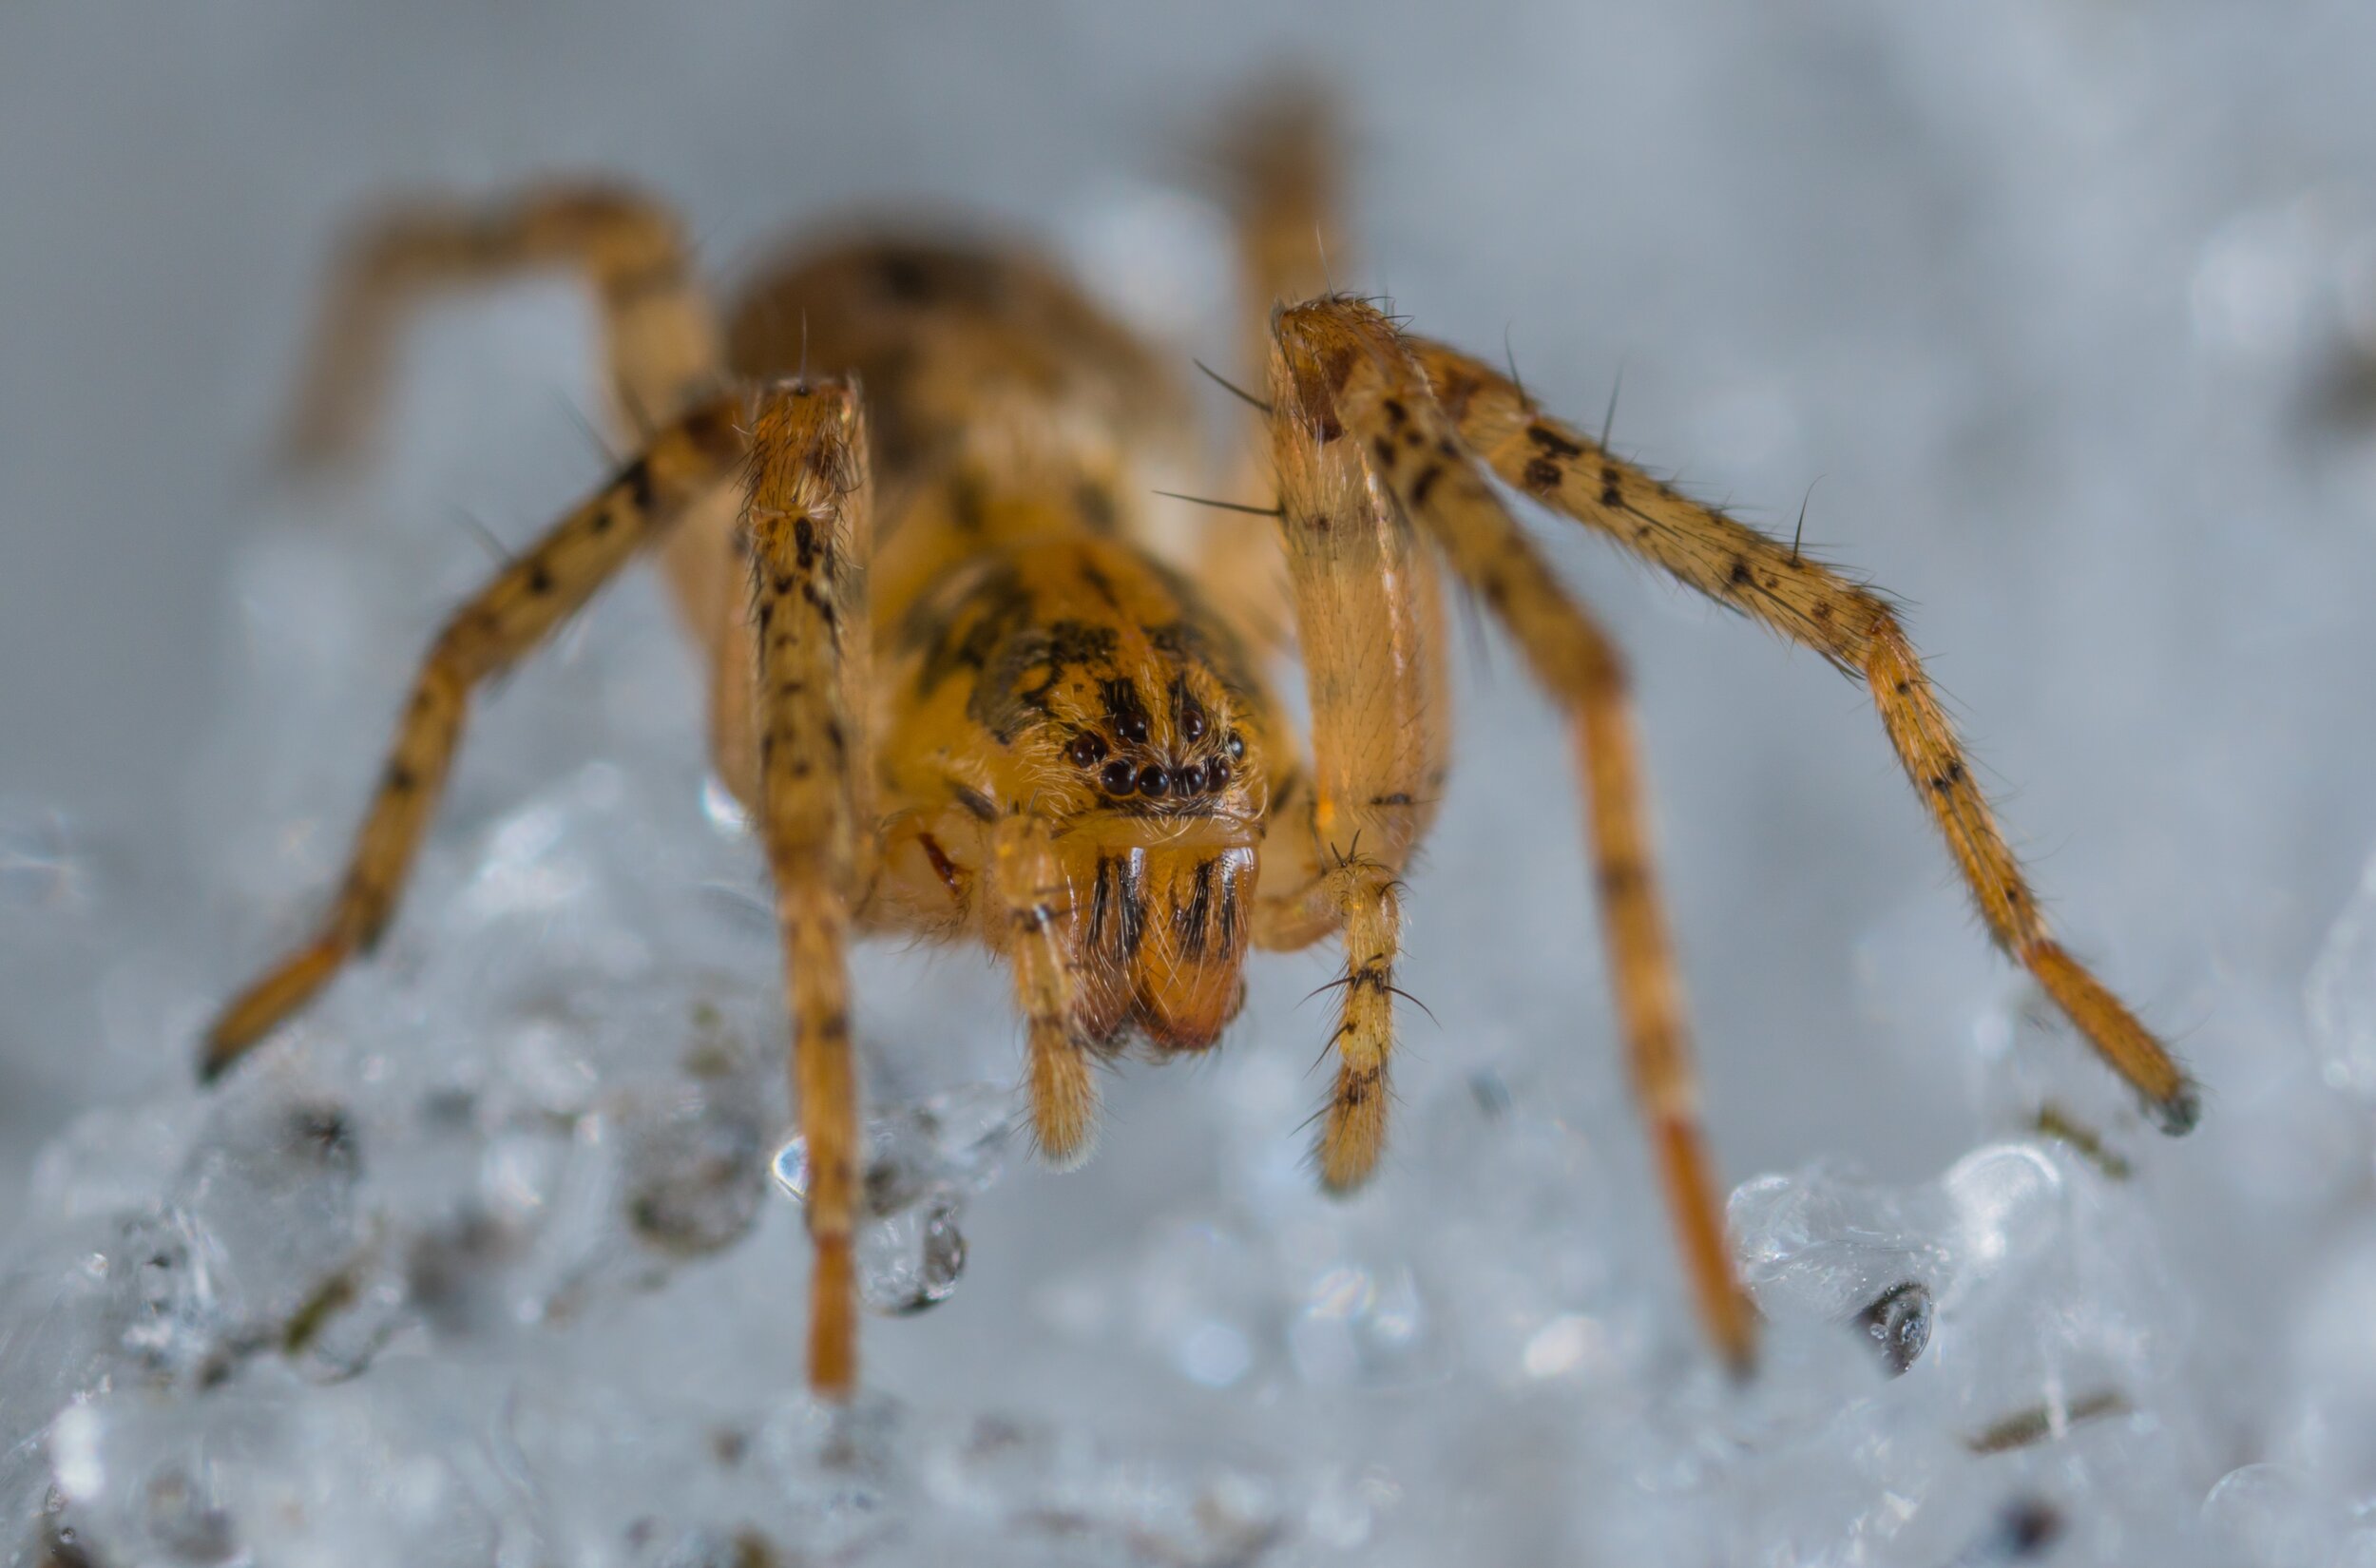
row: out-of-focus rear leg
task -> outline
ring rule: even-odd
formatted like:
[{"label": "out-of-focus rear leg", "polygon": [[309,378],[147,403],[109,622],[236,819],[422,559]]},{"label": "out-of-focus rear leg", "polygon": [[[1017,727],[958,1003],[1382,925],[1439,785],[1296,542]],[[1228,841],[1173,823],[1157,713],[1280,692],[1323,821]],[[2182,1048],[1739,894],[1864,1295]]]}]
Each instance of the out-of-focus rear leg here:
[{"label": "out-of-focus rear leg", "polygon": [[[1236,235],[1243,332],[1232,384],[1250,397],[1260,397],[1271,355],[1269,322],[1274,308],[1323,293],[1330,264],[1343,265],[1346,250],[1340,218],[1341,135],[1332,103],[1315,84],[1297,80],[1273,84],[1234,112],[1220,147]],[[1199,571],[1217,602],[1228,605],[1261,646],[1275,649],[1291,636],[1289,574],[1281,569],[1275,531],[1264,518],[1217,509],[1209,515]],[[1274,468],[1265,444],[1249,440],[1221,485],[1222,495],[1256,503],[1270,492]]]},{"label": "out-of-focus rear leg", "polygon": [[[699,281],[680,226],[664,205],[638,192],[604,183],[546,184],[485,201],[429,200],[394,203],[358,225],[335,265],[284,437],[287,457],[303,466],[350,459],[367,443],[384,403],[397,340],[414,313],[431,300],[540,270],[582,277],[597,303],[608,367],[609,423],[636,444],[692,402],[725,385],[724,360],[716,312]],[[676,531],[663,557],[687,623],[706,639],[719,588],[729,573],[719,545],[731,506],[706,507]]]}]

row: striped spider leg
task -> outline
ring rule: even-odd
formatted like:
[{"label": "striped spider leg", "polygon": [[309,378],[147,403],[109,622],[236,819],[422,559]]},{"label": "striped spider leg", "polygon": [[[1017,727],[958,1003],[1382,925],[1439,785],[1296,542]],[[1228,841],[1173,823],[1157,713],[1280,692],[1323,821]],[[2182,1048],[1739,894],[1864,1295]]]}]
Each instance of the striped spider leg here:
[{"label": "striped spider leg", "polygon": [[[1333,296],[1276,315],[1273,429],[1292,562],[1299,533],[1332,540],[1362,505],[1331,507],[1314,496],[1382,490],[1514,636],[1532,672],[1573,719],[1614,987],[1634,1075],[1704,1321],[1726,1358],[1744,1369],[1753,1356],[1753,1320],[1734,1282],[1723,1232],[1720,1193],[1704,1146],[1677,970],[1656,893],[1638,759],[1619,654],[1556,579],[1485,477],[1488,470],[1707,593],[1809,644],[1868,682],[1894,750],[1937,821],[1996,941],[2033,975],[2167,1133],[2189,1131],[2200,1111],[2197,1086],[2123,1004],[2051,936],[1904,629],[1880,597],[1618,460],[1571,427],[1542,414],[1511,380],[1464,354],[1404,335],[1369,304]],[[1370,1092],[1389,1024],[1359,1028],[1348,1005],[1337,1095],[1323,1140],[1323,1173],[1364,1168],[1357,1151],[1379,1135]],[[1360,966],[1372,960],[1352,938],[1348,902],[1350,989],[1369,992]],[[1332,488],[1308,482],[1332,449],[1359,457],[1335,456]],[[1324,733],[1319,678],[1314,674],[1315,732]]]},{"label": "striped spider leg", "polygon": [[2115,1073],[2132,1086],[2159,1129],[2175,1136],[2191,1130],[2200,1114],[2200,1090],[2166,1048],[2092,972],[2056,941],[1976,779],[1963,745],[1896,615],[1881,596],[1614,457],[1594,439],[1542,411],[1512,380],[1468,354],[1414,338],[1408,345],[1461,442],[1504,482],[1619,545],[1636,557],[1818,653],[1866,684],[1902,765],[1941,832],[1995,943],[2032,975]]},{"label": "striped spider leg", "polygon": [[806,1216],[815,1251],[810,1348],[812,1382],[823,1393],[842,1396],[855,1386],[855,1284],[852,1252],[857,1200],[857,1081],[852,1059],[845,951],[872,855],[867,700],[869,621],[864,584],[868,544],[865,445],[856,387],[833,380],[775,385],[758,393],[711,396],[659,430],[635,458],[452,616],[424,660],[340,890],[316,935],[230,1002],[206,1038],[201,1075],[214,1080],[331,981],[351,957],[369,952],[390,920],[460,743],[470,690],[523,659],[673,525],[741,471],[752,642],[741,644],[755,674],[758,824],[774,876],[792,1020],[794,1095],[810,1159]]},{"label": "striped spider leg", "polygon": [[369,952],[386,929],[461,739],[471,690],[509,668],[584,605],[597,590],[727,478],[745,454],[740,396],[716,396],[660,429],[637,456],[448,619],[421,663],[340,890],[314,938],[236,998],[215,1021],[204,1042],[201,1077],[212,1081],[330,982],[349,957]]},{"label": "striped spider leg", "polygon": [[[1333,296],[1279,311],[1274,319],[1271,420],[1293,561],[1299,533],[1325,550],[1356,519],[1369,531],[1421,535],[1515,638],[1532,675],[1567,715],[1587,798],[1586,819],[1616,997],[1632,1069],[1702,1319],[1718,1350],[1742,1373],[1754,1360],[1754,1320],[1734,1275],[1723,1226],[1722,1195],[1706,1150],[1678,976],[1657,895],[1638,754],[1622,663],[1613,644],[1555,577],[1464,447],[1394,327],[1368,304]],[[1365,979],[1391,950],[1391,902],[1381,921],[1347,888],[1348,1014],[1339,1033],[1340,1077],[1321,1141],[1323,1176],[1333,1186],[1366,1173],[1381,1135],[1388,981]],[[1411,811],[1409,770],[1355,765],[1342,796],[1392,820]],[[1315,748],[1367,760],[1374,746],[1330,746],[1321,678],[1313,675]],[[1368,661],[1394,665],[1372,631]],[[1297,571],[1299,611],[1305,603],[1304,572]]]},{"label": "striped spider leg", "polygon": [[[333,467],[357,457],[379,422],[400,335],[419,312],[440,301],[517,277],[551,273],[578,279],[593,301],[606,363],[606,427],[636,446],[699,398],[729,386],[728,358],[716,309],[698,276],[679,220],[664,205],[630,188],[604,182],[557,180],[484,202],[425,198],[388,203],[348,236],[335,261],[283,434],[284,456],[297,467]],[[741,622],[745,592],[725,545],[736,515],[729,496],[678,518],[660,550],[685,625],[726,664],[747,664],[739,640],[720,633]],[[751,773],[747,760],[723,775],[746,793]],[[747,754],[748,734],[736,737]]]}]

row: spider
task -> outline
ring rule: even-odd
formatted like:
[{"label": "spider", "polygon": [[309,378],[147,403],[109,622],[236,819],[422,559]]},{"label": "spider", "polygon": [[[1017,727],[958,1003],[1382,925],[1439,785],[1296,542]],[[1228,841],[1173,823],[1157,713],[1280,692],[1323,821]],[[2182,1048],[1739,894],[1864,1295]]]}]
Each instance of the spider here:
[{"label": "spider", "polygon": [[[540,185],[489,203],[401,205],[362,230],[336,273],[297,409],[297,456],[340,455],[362,438],[406,312],[434,293],[533,268],[575,271],[599,302],[616,411],[637,436],[637,454],[449,619],[422,661],[342,886],[313,938],[226,1005],[203,1044],[202,1076],[220,1075],[385,931],[456,750],[473,688],[520,660],[642,552],[660,553],[686,630],[708,658],[713,763],[764,839],[781,933],[797,1121],[810,1152],[811,1384],[833,1399],[854,1388],[858,1107],[844,954],[861,931],[970,938],[1006,959],[1026,1029],[1025,1092],[1038,1150],[1059,1166],[1087,1155],[1098,1111],[1096,1065],[1137,1039],[1159,1058],[1210,1050],[1240,1006],[1247,956],[1342,938],[1334,1080],[1313,1151],[1319,1182],[1343,1194],[1371,1176],[1386,1139],[1403,870],[1429,827],[1450,760],[1442,578],[1447,573],[1504,626],[1572,730],[1618,1016],[1697,1312],[1719,1355],[1741,1372],[1753,1363],[1755,1317],[1734,1278],[1646,824],[1642,768],[1621,658],[1515,520],[1497,481],[1861,678],[1997,944],[2024,967],[2171,1134],[2196,1120],[2196,1087],[2133,1013],[2053,938],[1898,617],[1884,598],[1636,468],[1535,404],[1515,380],[1315,277],[1336,230],[1334,136],[1314,97],[1285,95],[1240,115],[1227,151],[1249,323],[1266,391],[1236,391],[1259,412],[1277,506],[1204,515],[1163,505],[1193,451],[1180,377],[1051,264],[1022,249],[926,229],[834,235],[759,270],[720,318],[665,207],[611,184]],[[1309,756],[1284,721],[1264,677],[1292,644],[1310,695]]]}]

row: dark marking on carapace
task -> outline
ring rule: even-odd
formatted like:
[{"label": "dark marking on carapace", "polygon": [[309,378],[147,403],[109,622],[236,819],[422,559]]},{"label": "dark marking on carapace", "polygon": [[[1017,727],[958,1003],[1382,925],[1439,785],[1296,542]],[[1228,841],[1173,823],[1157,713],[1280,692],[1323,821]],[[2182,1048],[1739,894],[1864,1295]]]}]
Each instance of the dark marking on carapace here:
[{"label": "dark marking on carapace", "polygon": [[935,294],[932,271],[922,255],[909,249],[888,249],[875,259],[876,277],[886,294],[901,304],[918,305],[929,302]]},{"label": "dark marking on carapace", "polygon": [[1060,675],[1082,665],[1103,665],[1111,662],[1118,653],[1119,638],[1114,627],[1075,620],[1060,620],[1047,627],[1047,661]]},{"label": "dark marking on carapace", "polygon": [[1034,606],[1029,591],[1012,564],[999,561],[952,595],[931,594],[920,599],[904,619],[897,641],[902,647],[926,649],[917,679],[918,697],[928,698],[948,678],[962,669],[985,671],[995,655],[1031,618]]},{"label": "dark marking on carapace", "polygon": [[971,473],[959,473],[949,479],[948,490],[949,512],[953,526],[963,533],[979,534],[986,530],[987,524],[987,505],[983,484]]},{"label": "dark marking on carapace", "polygon": [[1083,583],[1106,608],[1119,611],[1121,606],[1119,596],[1111,580],[1085,553],[1079,564],[1079,572]]},{"label": "dark marking on carapace", "polygon": [[1179,665],[1199,668],[1211,675],[1221,690],[1236,703],[1245,704],[1259,687],[1249,655],[1234,631],[1222,622],[1199,613],[1193,619],[1182,619],[1147,628],[1148,642],[1159,653]]}]

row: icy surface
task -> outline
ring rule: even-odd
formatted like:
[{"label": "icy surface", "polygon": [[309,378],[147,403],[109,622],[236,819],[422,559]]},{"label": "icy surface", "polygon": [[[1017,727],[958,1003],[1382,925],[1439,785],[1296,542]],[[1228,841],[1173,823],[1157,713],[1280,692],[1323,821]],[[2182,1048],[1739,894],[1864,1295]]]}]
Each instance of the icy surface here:
[{"label": "icy surface", "polygon": [[[1242,6],[1139,36],[1103,9],[1052,4],[884,29],[758,5],[453,17],[228,4],[117,32],[67,7],[11,10],[0,52],[10,352],[0,355],[0,647],[10,736],[0,794],[0,1563],[791,1568],[790,1564],[2125,1563],[2376,1567],[2376,10],[2024,1],[1987,10],[1692,0],[1667,8],[1474,5],[1379,25],[1372,8],[1273,24]],[[1738,1260],[1770,1328],[1764,1371],[1735,1387],[1696,1339],[1616,1061],[1562,738],[1502,647],[1466,659],[1457,781],[1410,899],[1409,1017],[1388,1169],[1355,1202],[1322,1199],[1303,1163],[1327,957],[1265,961],[1228,1047],[1199,1070],[1121,1074],[1096,1162],[1050,1176],[1013,1132],[1018,1038],[1003,977],[975,955],[866,947],[854,974],[869,1105],[864,1397],[834,1412],[800,1391],[807,1273],[761,861],[702,768],[699,689],[650,580],[629,579],[489,699],[386,946],[213,1095],[186,1080],[196,1031],[330,889],[411,662],[445,607],[602,468],[570,414],[595,375],[580,302],[537,284],[425,320],[377,462],[343,486],[280,488],[253,472],[332,223],[385,185],[485,187],[550,166],[618,165],[681,200],[721,274],[786,218],[906,195],[966,201],[1056,238],[1152,331],[1217,364],[1236,341],[1189,134],[1236,84],[1282,56],[1332,63],[1363,133],[1350,287],[1385,288],[1428,330],[1516,358],[1533,391],[1591,423],[1624,363],[1617,443],[1783,527],[1816,476],[1807,537],[1904,596],[2074,943],[2177,1039],[2209,1089],[2199,1132],[2163,1139],[1980,937],[1854,687],[1551,527],[1543,537],[1631,650]]]}]

